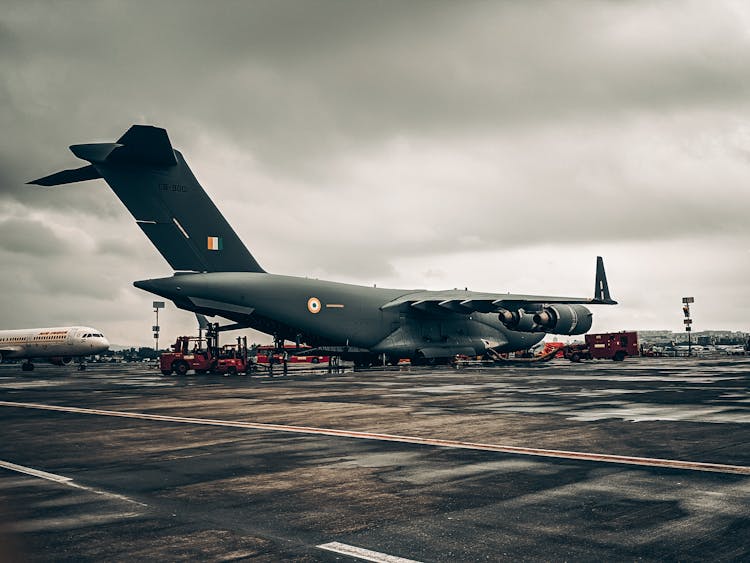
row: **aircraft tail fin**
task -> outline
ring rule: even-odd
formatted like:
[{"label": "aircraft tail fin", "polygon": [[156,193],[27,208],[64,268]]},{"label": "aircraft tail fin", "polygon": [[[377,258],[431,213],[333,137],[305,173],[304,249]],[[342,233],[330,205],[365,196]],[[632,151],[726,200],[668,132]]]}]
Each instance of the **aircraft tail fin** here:
[{"label": "aircraft tail fin", "polygon": [[131,213],[142,230],[174,270],[214,272],[235,271],[260,272],[264,271],[205,192],[193,174],[179,151],[173,149],[165,129],[150,126],[134,125],[115,143],[105,143],[72,145],[70,149],[78,157],[92,164],[73,170],[67,170],[29,182],[36,185],[53,186],[103,177]]},{"label": "aircraft tail fin", "polygon": [[614,304],[618,303],[611,298],[602,257],[598,255],[597,259],[594,298],[594,302],[598,304]]}]

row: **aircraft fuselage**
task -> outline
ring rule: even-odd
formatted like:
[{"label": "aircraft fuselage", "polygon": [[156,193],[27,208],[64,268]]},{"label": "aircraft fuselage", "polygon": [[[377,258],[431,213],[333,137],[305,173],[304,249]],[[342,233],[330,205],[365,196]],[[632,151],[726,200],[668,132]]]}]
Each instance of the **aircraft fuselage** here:
[{"label": "aircraft fuselage", "polygon": [[383,308],[385,304],[419,290],[408,290],[371,287],[264,273],[232,272],[178,274],[172,277],[134,282],[137,287],[172,300],[180,308],[210,315],[218,314],[261,331],[291,340],[299,339],[310,344],[321,346],[350,346],[395,356],[412,357],[418,350],[427,357],[445,357],[456,354],[481,355],[489,346],[498,351],[511,351],[528,348],[541,340],[545,334],[510,331],[498,320],[497,315],[475,312],[463,314],[446,311],[433,313],[415,310],[407,304],[401,307]]},{"label": "aircraft fuselage", "polygon": [[98,329],[82,326],[67,326],[26,329],[0,330],[0,362],[5,359],[55,358],[61,361],[69,361],[74,357],[79,357],[96,354],[105,351],[109,348],[109,342]]}]

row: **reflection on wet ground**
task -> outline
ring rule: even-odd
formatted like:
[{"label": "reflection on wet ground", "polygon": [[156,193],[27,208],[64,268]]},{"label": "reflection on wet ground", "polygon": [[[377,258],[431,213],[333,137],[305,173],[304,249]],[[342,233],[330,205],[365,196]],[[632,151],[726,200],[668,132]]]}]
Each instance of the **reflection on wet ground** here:
[{"label": "reflection on wet ground", "polygon": [[0,401],[231,421],[239,426],[224,427],[0,406],[0,540],[15,547],[17,558],[40,561],[126,559],[233,559],[332,561],[342,558],[317,546],[333,541],[381,553],[425,561],[528,560],[747,560],[750,556],[750,480],[747,476],[451,448],[320,435],[306,435],[239,427],[244,422],[301,426],[570,451],[750,466],[750,359],[712,360],[675,358],[575,364],[555,361],[542,367],[471,370],[417,368],[338,375],[296,375],[288,377],[164,377],[148,366],[91,366],[87,372],[41,365],[30,375],[11,365],[0,366]]}]

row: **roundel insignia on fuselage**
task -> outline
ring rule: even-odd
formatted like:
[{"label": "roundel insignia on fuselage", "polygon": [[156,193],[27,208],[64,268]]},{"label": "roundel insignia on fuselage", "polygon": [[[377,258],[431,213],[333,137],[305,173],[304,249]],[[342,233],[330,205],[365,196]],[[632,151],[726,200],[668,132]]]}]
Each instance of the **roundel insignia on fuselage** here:
[{"label": "roundel insignia on fuselage", "polygon": [[316,314],[320,312],[321,308],[321,303],[319,299],[315,297],[311,297],[307,302],[307,306],[310,313]]}]

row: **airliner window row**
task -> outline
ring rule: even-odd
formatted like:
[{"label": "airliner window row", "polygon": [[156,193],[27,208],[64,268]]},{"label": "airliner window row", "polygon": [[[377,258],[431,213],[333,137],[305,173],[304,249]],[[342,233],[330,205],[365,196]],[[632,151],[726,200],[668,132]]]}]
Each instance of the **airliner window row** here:
[{"label": "airliner window row", "polygon": [[[27,337],[0,337],[0,342],[9,342],[22,343],[27,341]],[[64,340],[64,336],[34,336],[31,340]],[[85,336],[103,336],[100,334],[89,334]]]}]

